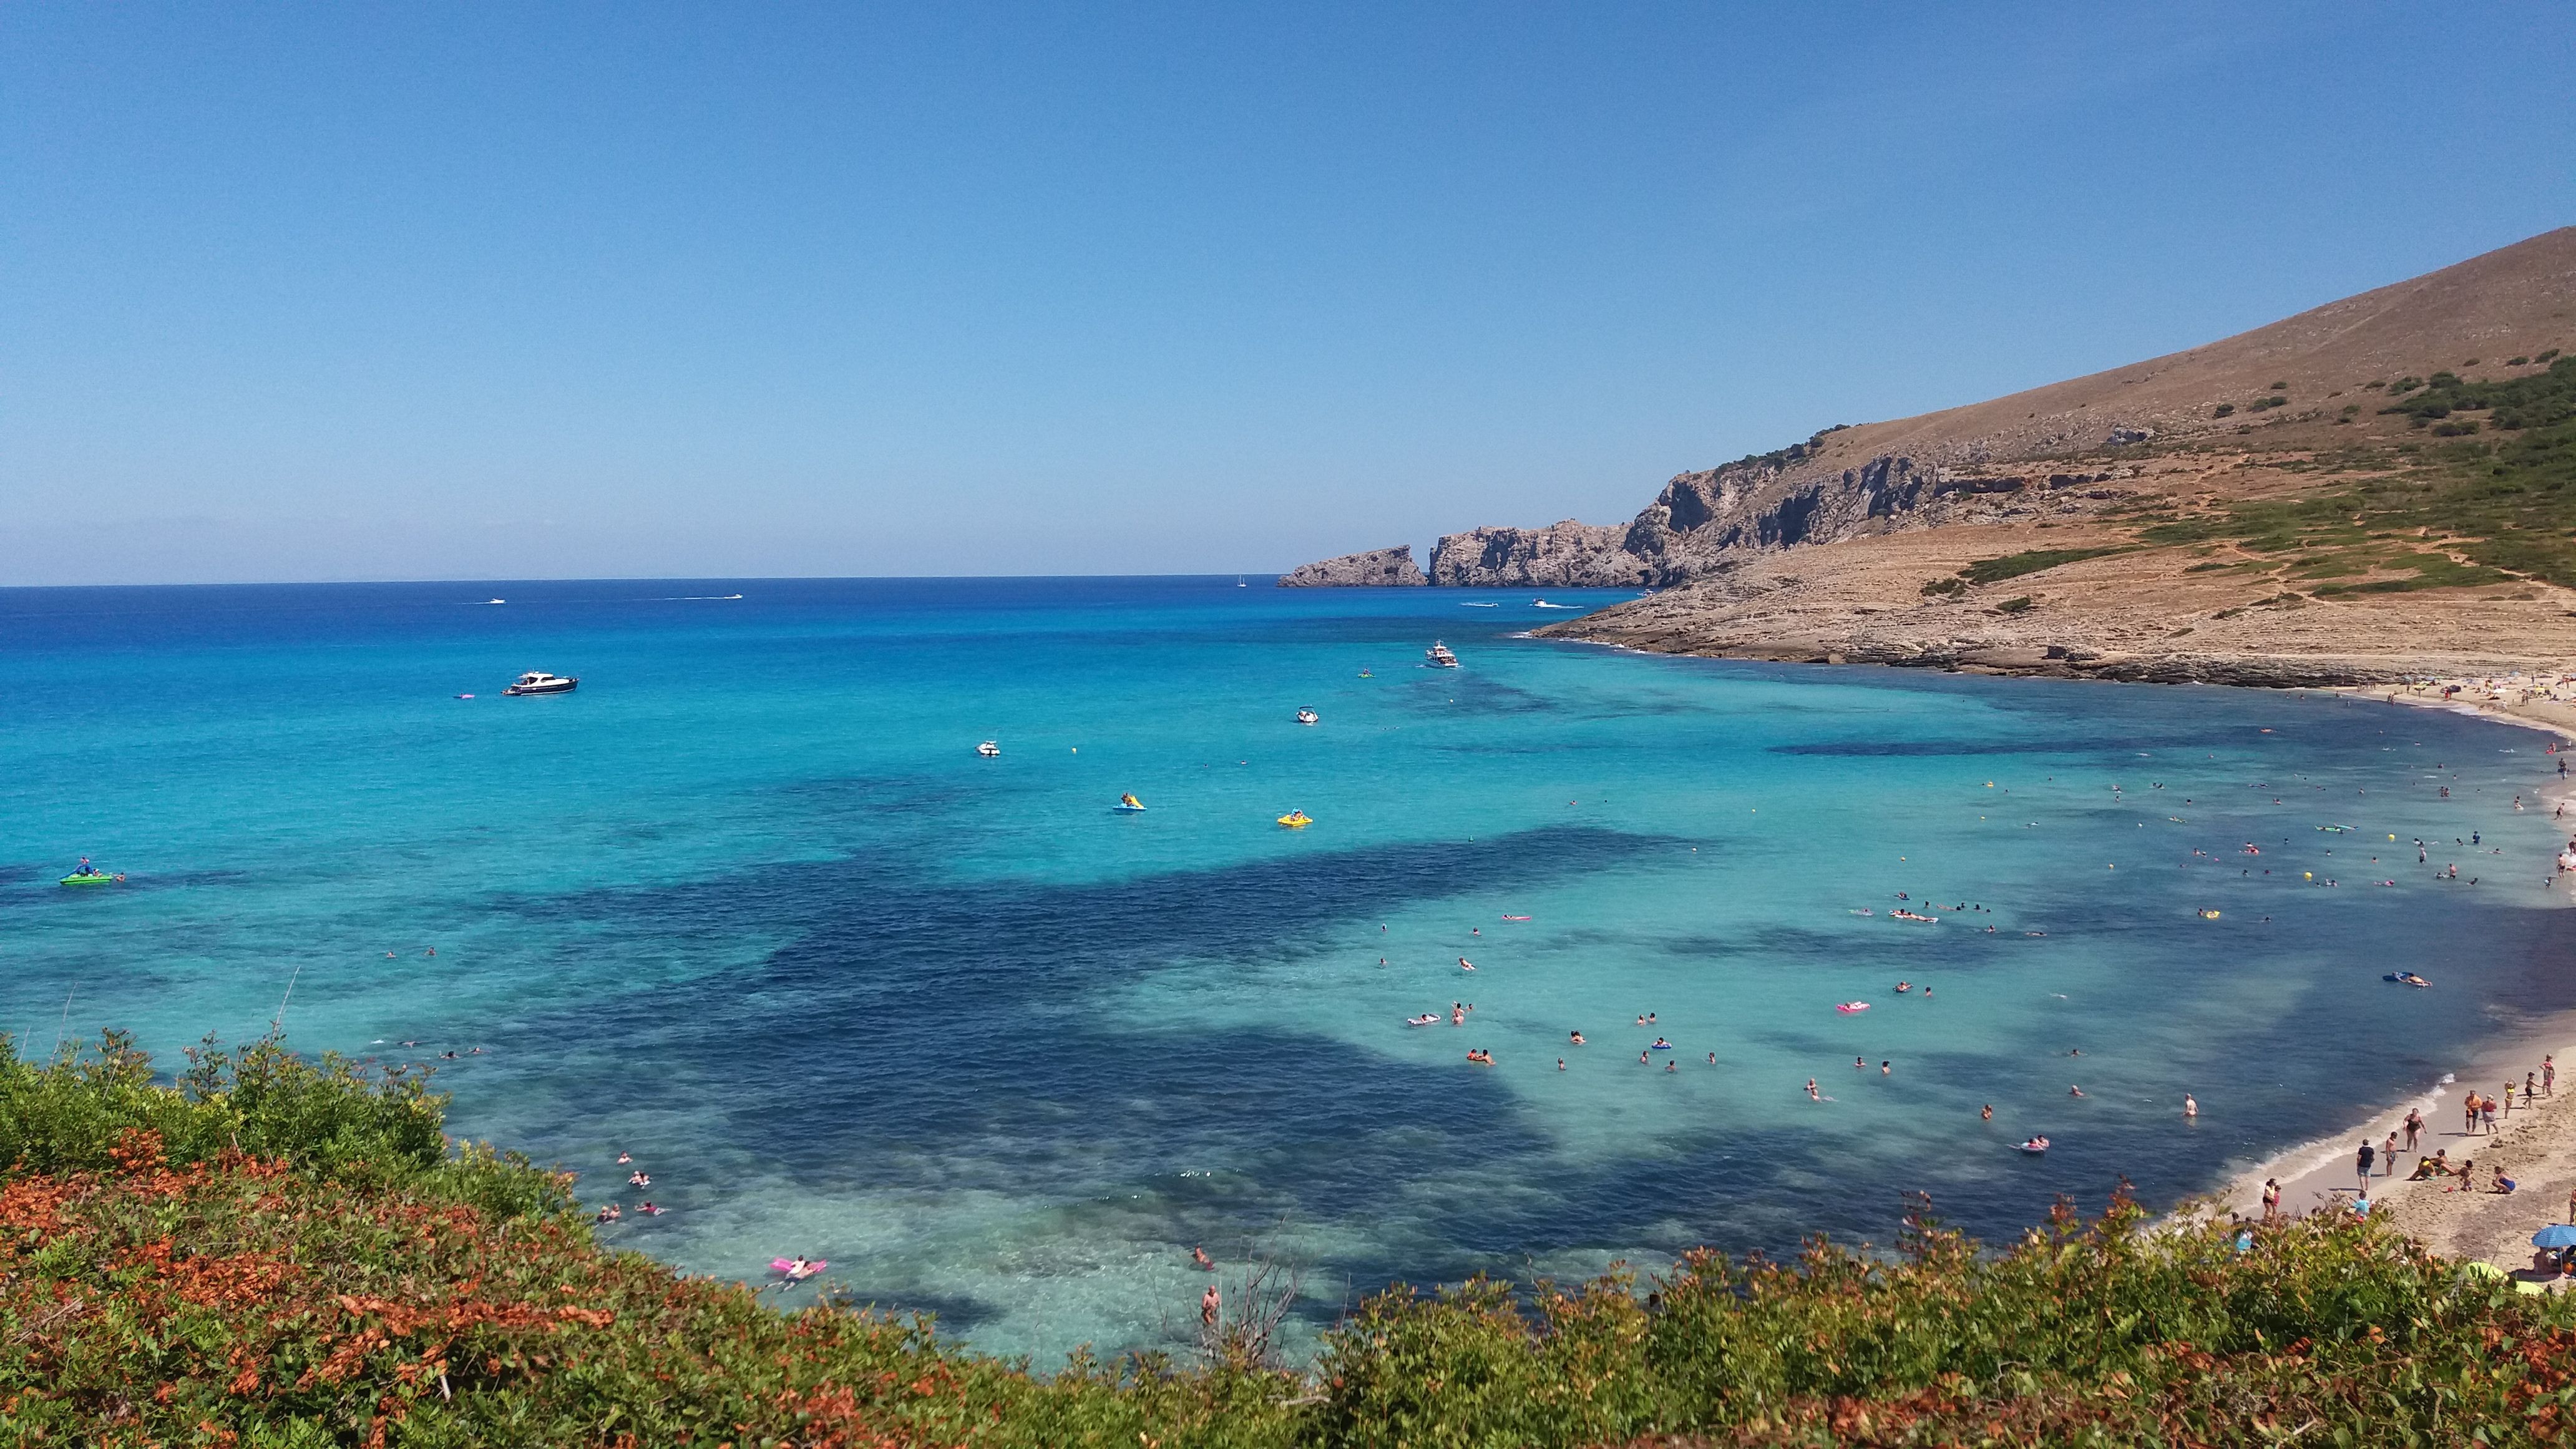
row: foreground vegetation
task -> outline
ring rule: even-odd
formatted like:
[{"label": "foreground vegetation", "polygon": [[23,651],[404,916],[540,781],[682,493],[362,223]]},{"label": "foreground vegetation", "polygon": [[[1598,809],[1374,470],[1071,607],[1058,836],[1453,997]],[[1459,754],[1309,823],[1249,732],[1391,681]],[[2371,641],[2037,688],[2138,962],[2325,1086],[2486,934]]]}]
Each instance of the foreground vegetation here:
[{"label": "foreground vegetation", "polygon": [[1595,1445],[1664,1435],[1715,1443],[2445,1444],[2556,1441],[2576,1414],[2576,1311],[2436,1262],[2379,1227],[2348,1222],[2156,1232],[2124,1198],[2091,1222],[2067,1211],[2002,1252],[1982,1251],[1916,1212],[1885,1255],[1814,1246],[1793,1264],[1694,1255],[1650,1284],[1614,1277],[1571,1290],[1474,1282],[1427,1297],[1399,1287],[1370,1301],[1331,1333],[1311,1371],[1266,1364],[1240,1339],[1191,1360],[1077,1358],[1049,1377],[940,1342],[925,1323],[826,1307],[783,1313],[743,1286],[680,1278],[645,1257],[595,1247],[560,1177],[441,1138],[441,1100],[415,1077],[296,1057],[275,1042],[199,1054],[175,1086],[156,1085],[146,1059],[113,1036],[101,1048],[35,1064],[0,1050],[0,1359],[0,1433],[30,1444],[753,1445]]}]

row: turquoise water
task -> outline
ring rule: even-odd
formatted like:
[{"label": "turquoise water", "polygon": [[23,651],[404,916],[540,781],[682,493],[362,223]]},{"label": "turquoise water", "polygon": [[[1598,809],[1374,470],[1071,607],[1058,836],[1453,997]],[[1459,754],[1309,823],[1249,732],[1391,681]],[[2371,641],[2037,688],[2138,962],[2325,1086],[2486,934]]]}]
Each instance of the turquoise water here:
[{"label": "turquoise water", "polygon": [[[344,586],[0,592],[10,703],[0,741],[0,1025],[34,1046],[120,1024],[165,1054],[207,1032],[255,1036],[279,1010],[299,1046],[439,1063],[457,1129],[580,1171],[584,1201],[668,1206],[604,1233],[692,1270],[752,1277],[776,1254],[823,1255],[842,1285],[1009,1353],[1155,1344],[1195,1322],[1194,1244],[1236,1273],[1260,1255],[1304,1269],[1310,1327],[1386,1281],[1582,1272],[1699,1245],[1783,1251],[1807,1232],[1885,1239],[1910,1188],[1983,1235],[2040,1220],[2059,1191],[2097,1202],[2122,1174],[2163,1202],[2454,1067],[2469,1042],[2566,996],[2566,956],[2545,937],[2553,821],[2529,803],[2556,763],[2539,735],[2444,714],[2309,695],[1971,678],[1650,658],[1511,637],[1545,618],[1524,594],[1236,589],[1231,578]],[[532,667],[582,676],[576,695],[504,700],[499,686]],[[83,853],[130,877],[112,891],[52,884]],[[654,1173],[649,1192],[624,1187],[621,1148]],[[2434,978],[2422,993],[2378,981],[2399,964]],[[2043,1160],[2010,1149],[2033,1131],[2058,1144]],[[1421,667],[1436,636],[1465,667]]]}]

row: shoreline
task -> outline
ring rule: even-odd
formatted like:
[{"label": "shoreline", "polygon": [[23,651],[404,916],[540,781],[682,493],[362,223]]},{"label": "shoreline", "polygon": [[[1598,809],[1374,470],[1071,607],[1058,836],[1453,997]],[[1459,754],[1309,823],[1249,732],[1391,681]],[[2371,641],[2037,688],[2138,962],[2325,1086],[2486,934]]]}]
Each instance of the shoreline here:
[{"label": "shoreline", "polygon": [[[2395,1103],[2357,1103],[2355,1122],[2343,1129],[2282,1150],[2235,1174],[2212,1192],[2177,1206],[2176,1217],[2223,1211],[2258,1220],[2263,1182],[2278,1179],[2283,1216],[2349,1209],[2361,1185],[2353,1164],[2361,1141],[2380,1148],[2393,1130],[2401,1134],[2399,1162],[2381,1162],[2368,1186],[2374,1214],[2441,1257],[2489,1262],[2524,1282],[2538,1284],[2528,1237],[2543,1224],[2576,1220],[2576,1114],[2560,1106],[2576,1096],[2576,1076],[2566,1099],[2551,1093],[2499,1117],[2493,1131],[2468,1132],[2456,1115],[2464,1097],[2537,1070],[2545,1055],[2576,1073],[2576,1007],[2506,1023],[2471,1047],[2466,1060],[2423,1091]],[[2562,701],[2443,698],[2415,687],[2377,685],[2332,690],[2356,699],[2471,715],[2576,742],[2576,706]],[[2439,1180],[2409,1181],[2415,1158],[2438,1150],[2475,1164],[2475,1177],[2465,1190],[2446,1191]],[[2576,778],[2546,781],[2538,790],[2540,804],[2554,811],[2576,802]],[[2402,1119],[2410,1109],[2424,1113],[2424,1129],[2414,1154],[2402,1149]],[[2486,1190],[2498,1165],[2518,1184],[2510,1196]]]}]

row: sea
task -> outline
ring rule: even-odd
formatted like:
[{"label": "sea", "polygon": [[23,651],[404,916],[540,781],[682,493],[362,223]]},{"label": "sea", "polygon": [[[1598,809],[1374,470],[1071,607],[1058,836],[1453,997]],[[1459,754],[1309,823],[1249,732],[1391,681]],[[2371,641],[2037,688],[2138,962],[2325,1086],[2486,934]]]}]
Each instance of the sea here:
[{"label": "sea", "polygon": [[[435,1066],[452,1130],[575,1172],[584,1208],[624,1206],[600,1237],[691,1272],[764,1283],[777,1256],[827,1259],[823,1287],[1044,1368],[1072,1349],[1186,1348],[1196,1330],[1202,1247],[1230,1292],[1263,1267],[1298,1290],[1290,1325],[1303,1342],[1388,1285],[1661,1272],[1690,1247],[1788,1255],[1809,1236],[1886,1243],[1914,1192],[1944,1221],[1994,1241],[2044,1220],[2061,1194],[2095,1210],[2123,1180],[2161,1206],[2439,1079],[2480,1044],[2569,1005],[2547,736],[2459,715],[2316,693],[1994,678],[1657,657],[1525,635],[1629,594],[1283,589],[1230,577],[442,583],[0,590],[0,1025],[24,1054],[127,1028],[167,1067],[204,1034]],[[579,677],[572,694],[503,697],[527,669]],[[125,879],[107,888],[56,884],[83,855]]]}]

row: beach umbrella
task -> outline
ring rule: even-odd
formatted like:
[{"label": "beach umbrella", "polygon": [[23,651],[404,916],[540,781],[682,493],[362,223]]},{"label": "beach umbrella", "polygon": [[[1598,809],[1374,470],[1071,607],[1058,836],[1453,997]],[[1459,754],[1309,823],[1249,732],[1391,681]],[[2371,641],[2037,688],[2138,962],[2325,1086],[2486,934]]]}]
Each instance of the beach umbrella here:
[{"label": "beach umbrella", "polygon": [[2536,1247],[2550,1248],[2576,1246],[2576,1224],[2551,1224],[2535,1234],[2531,1241]]}]

